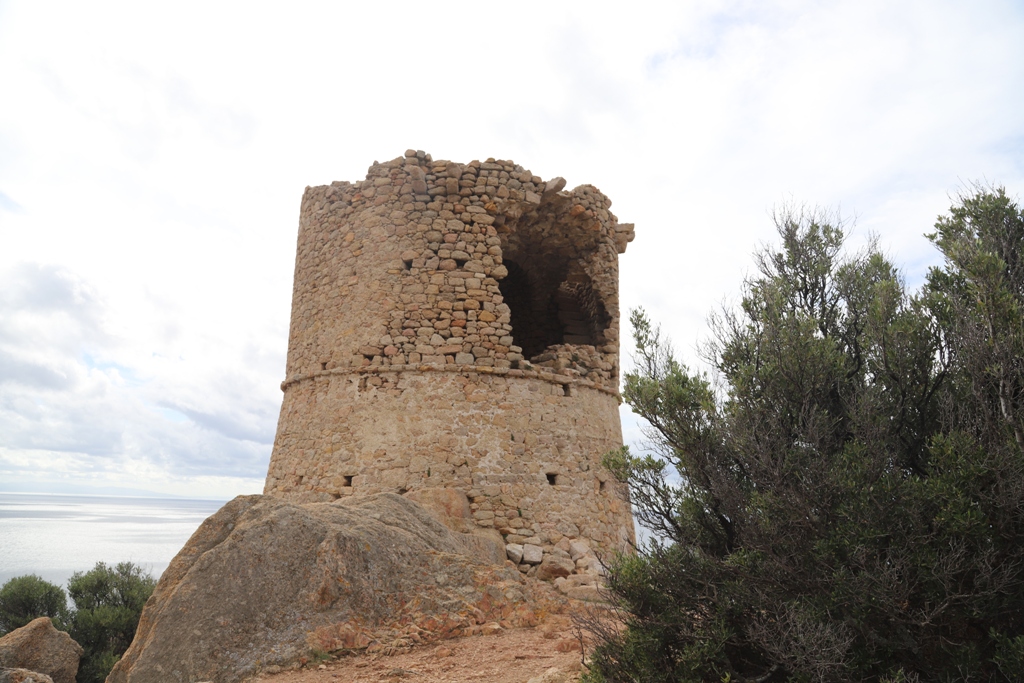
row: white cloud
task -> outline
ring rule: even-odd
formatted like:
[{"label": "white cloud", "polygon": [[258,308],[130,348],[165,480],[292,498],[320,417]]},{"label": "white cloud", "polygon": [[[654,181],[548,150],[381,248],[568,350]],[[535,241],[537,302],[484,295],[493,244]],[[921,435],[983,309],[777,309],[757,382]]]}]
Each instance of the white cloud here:
[{"label": "white cloud", "polygon": [[856,241],[875,231],[914,283],[937,256],[922,236],[962,183],[980,178],[1024,188],[1024,40],[1024,13],[1017,2],[812,2],[563,3],[518,5],[295,3],[36,3],[18,0],[0,8],[0,273],[23,289],[0,294],[0,478],[31,461],[53,476],[118,481],[129,473],[140,489],[170,490],[191,481],[248,491],[262,475],[275,426],[286,341],[298,205],[303,186],[361,178],[372,161],[396,157],[408,146],[460,161],[491,156],[513,159],[541,175],[597,185],[612,198],[620,220],[637,223],[637,238],[621,261],[623,310],[643,303],[691,363],[709,309],[735,294],[757,243],[772,239],[770,208],[788,199],[836,206],[857,219]]},{"label": "white cloud", "polygon": [[[27,478],[46,484],[75,476],[87,482],[173,492],[175,479],[200,477],[230,480],[248,490],[264,474],[273,437],[273,424],[278,406],[273,384],[281,353],[273,363],[253,363],[253,370],[242,365],[259,359],[257,349],[216,370],[208,368],[200,377],[187,363],[141,357],[137,349],[144,339],[118,338],[107,329],[106,318],[115,316],[89,286],[70,272],[56,267],[22,264],[0,275],[0,319],[6,321],[0,334],[0,470],[8,485]],[[253,374],[265,373],[263,383],[253,379]]]}]

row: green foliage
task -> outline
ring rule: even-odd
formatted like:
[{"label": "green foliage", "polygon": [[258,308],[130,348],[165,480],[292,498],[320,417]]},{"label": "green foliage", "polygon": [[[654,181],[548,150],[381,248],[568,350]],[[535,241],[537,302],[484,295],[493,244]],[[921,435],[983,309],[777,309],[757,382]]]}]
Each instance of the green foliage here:
[{"label": "green foliage", "polygon": [[977,188],[939,219],[932,239],[946,258],[918,294],[909,294],[897,270],[872,243],[862,253],[844,256],[841,224],[823,213],[789,213],[775,217],[782,247],[757,254],[758,273],[744,283],[741,307],[712,317],[713,339],[703,350],[712,374],[695,373],[674,359],[670,346],[641,310],[632,313],[637,367],[625,377],[624,400],[649,423],[653,455],[636,456],[624,449],[605,458],[615,475],[628,483],[637,519],[656,536],[612,568],[610,586],[625,614],[626,630],[605,637],[593,656],[589,681],[1022,681],[1024,637],[1024,213],[999,190]]},{"label": "green foliage", "polygon": [[44,616],[49,617],[57,629],[64,629],[68,614],[66,599],[63,589],[34,575],[26,575],[10,579],[0,589],[0,636],[27,624],[34,619]]},{"label": "green foliage", "polygon": [[130,562],[122,562],[111,568],[100,561],[90,572],[76,572],[68,582],[68,592],[76,608],[71,621],[70,635],[85,649],[77,677],[78,683],[101,683],[133,639],[143,607],[155,588],[155,580],[140,567]]}]

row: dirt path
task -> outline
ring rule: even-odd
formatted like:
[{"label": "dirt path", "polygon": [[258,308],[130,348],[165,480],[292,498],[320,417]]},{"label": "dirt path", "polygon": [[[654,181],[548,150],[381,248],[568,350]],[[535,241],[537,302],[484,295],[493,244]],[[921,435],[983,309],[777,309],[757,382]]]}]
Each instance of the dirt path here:
[{"label": "dirt path", "polygon": [[[382,681],[399,681],[413,683],[524,683],[540,676],[544,683],[565,683],[575,680],[581,670],[581,655],[580,644],[573,632],[569,616],[552,615],[536,628],[500,630],[493,634],[464,637],[416,647],[392,654],[361,654],[308,665],[302,669],[267,675],[259,679],[268,683],[368,683]],[[558,671],[544,676],[552,667]]]}]

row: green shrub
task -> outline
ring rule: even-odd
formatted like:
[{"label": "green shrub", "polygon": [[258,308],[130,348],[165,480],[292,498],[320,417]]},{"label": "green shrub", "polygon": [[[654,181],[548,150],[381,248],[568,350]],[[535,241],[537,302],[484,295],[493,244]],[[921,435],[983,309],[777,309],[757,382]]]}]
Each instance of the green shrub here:
[{"label": "green shrub", "polygon": [[10,579],[0,589],[0,636],[27,624],[34,619],[44,616],[50,617],[57,629],[65,629],[68,615],[66,597],[62,588],[46,581],[35,575],[25,575]]},{"label": "green shrub", "polygon": [[637,366],[625,376],[624,399],[647,423],[656,456],[636,456],[624,450],[605,459],[614,473],[629,484],[635,514],[655,538],[613,566],[609,584],[625,616],[625,630],[609,633],[593,654],[588,681],[906,682],[1020,681],[1024,673],[1024,213],[1001,190],[977,189],[939,219],[932,239],[946,259],[916,294],[908,292],[898,271],[874,245],[853,256],[843,256],[843,230],[823,214],[782,215],[777,222],[782,247],[758,253],[756,273],[744,283],[741,306],[712,318],[714,337],[703,351],[713,374],[694,373],[674,359],[670,346],[640,310],[632,314]]},{"label": "green shrub", "polygon": [[70,634],[85,650],[77,676],[78,683],[102,683],[113,666],[131,643],[136,631],[143,607],[155,588],[155,580],[140,567],[130,562],[122,562],[111,568],[101,562],[88,572],[76,572],[68,582],[68,592],[75,606],[69,629]]}]

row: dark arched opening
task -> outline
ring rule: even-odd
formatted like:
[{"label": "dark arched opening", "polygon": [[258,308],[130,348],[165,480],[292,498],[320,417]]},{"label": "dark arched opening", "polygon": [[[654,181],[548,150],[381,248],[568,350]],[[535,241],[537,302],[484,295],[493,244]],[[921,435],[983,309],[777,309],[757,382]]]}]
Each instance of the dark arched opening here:
[{"label": "dark arched opening", "polygon": [[521,347],[524,357],[530,358],[543,352],[548,346],[563,343],[562,327],[559,323],[558,305],[550,285],[535,276],[533,277],[515,261],[505,259],[503,262],[508,271],[506,277],[500,281],[499,286],[505,303],[509,306],[513,337],[515,344]]},{"label": "dark arched opening", "polygon": [[566,259],[554,259],[549,255],[516,254],[522,261],[502,259],[508,274],[498,282],[504,303],[508,305],[514,345],[521,346],[523,356],[529,360],[537,357],[550,347],[564,344],[602,346],[605,342],[604,332],[610,323],[610,317],[593,289],[588,276],[578,268],[570,269]]}]

